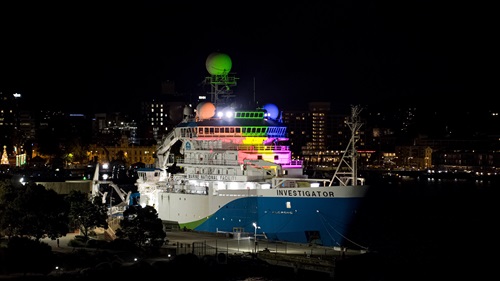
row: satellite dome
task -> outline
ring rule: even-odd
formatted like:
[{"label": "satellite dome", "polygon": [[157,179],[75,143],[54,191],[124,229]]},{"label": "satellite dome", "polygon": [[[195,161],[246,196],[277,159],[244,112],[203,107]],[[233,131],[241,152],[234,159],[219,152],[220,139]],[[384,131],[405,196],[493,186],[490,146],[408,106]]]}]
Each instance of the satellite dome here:
[{"label": "satellite dome", "polygon": [[263,107],[264,111],[265,109],[269,115],[269,118],[273,119],[277,119],[279,116],[279,110],[277,106],[275,104],[269,103],[270,104],[265,104]]},{"label": "satellite dome", "polygon": [[193,110],[190,106],[186,105],[185,104],[183,111],[183,115],[187,116],[191,116],[193,112]]},{"label": "satellite dome", "polygon": [[199,119],[207,119],[212,118],[215,114],[215,109],[216,109],[214,104],[210,102],[203,102],[197,105],[197,115]]},{"label": "satellite dome", "polygon": [[206,68],[208,72],[212,75],[227,75],[230,71],[232,66],[232,62],[230,58],[227,54],[215,52],[211,54],[207,57],[206,64]]},{"label": "satellite dome", "polygon": [[167,107],[168,112],[168,116],[171,121],[172,119],[172,122],[176,123],[180,122],[183,118],[183,109],[184,105],[181,103],[176,103],[178,104],[172,103]]}]

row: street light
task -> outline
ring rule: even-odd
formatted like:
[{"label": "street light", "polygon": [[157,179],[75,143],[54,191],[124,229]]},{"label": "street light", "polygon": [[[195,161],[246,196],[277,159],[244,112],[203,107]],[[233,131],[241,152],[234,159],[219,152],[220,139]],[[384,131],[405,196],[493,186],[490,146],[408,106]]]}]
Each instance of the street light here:
[{"label": "street light", "polygon": [[257,250],[257,241],[256,237],[257,233],[257,229],[260,229],[260,226],[257,226],[256,222],[253,222],[252,224],[254,227],[254,251],[256,254]]}]

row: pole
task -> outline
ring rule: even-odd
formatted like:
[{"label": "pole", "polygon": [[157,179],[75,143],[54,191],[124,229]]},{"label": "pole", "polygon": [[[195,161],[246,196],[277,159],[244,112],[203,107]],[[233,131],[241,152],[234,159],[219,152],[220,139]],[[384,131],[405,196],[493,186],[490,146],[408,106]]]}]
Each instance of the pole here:
[{"label": "pole", "polygon": [[112,207],[113,193],[113,189],[111,186],[110,199],[109,209],[110,215],[110,219],[112,219]]},{"label": "pole", "polygon": [[256,234],[257,228],[255,225],[254,229],[255,227],[254,236],[254,251],[256,254],[257,250],[257,245]]},{"label": "pole", "polygon": [[253,100],[255,106],[256,103],[255,88],[255,77],[253,77]]}]

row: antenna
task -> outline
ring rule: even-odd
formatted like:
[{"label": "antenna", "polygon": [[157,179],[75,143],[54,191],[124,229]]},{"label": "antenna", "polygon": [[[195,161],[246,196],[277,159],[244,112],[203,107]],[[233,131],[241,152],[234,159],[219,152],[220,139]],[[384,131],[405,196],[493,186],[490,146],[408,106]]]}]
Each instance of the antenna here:
[{"label": "antenna", "polygon": [[205,84],[211,85],[211,90],[209,93],[211,96],[211,100],[214,105],[218,105],[220,99],[224,99],[224,103],[228,103],[229,99],[234,97],[233,93],[231,88],[237,85],[237,79],[234,74],[230,73],[232,62],[230,58],[227,54],[215,52],[215,53],[210,54],[206,61],[206,66],[207,70],[211,76],[205,78]]},{"label": "antenna", "polygon": [[255,89],[255,77],[253,77],[253,99],[254,105],[256,104],[256,100]]},{"label": "antenna", "polygon": [[[350,183],[354,186],[358,186],[357,165],[357,158],[358,156],[356,148],[356,144],[360,138],[359,134],[359,130],[363,124],[361,123],[359,115],[362,109],[359,105],[355,105],[351,107],[351,116],[347,119],[346,123],[349,127],[351,131],[351,135],[349,143],[346,149],[343,154],[341,159],[330,182],[330,187],[336,178],[341,186],[346,186]],[[364,179],[358,179],[362,182],[364,182]],[[341,170],[344,168],[346,170]]]}]

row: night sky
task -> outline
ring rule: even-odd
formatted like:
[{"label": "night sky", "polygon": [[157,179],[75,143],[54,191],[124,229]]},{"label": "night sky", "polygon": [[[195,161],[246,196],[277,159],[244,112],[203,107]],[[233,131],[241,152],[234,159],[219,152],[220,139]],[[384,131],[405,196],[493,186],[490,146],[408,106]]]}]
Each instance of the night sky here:
[{"label": "night sky", "polygon": [[94,111],[136,108],[136,101],[159,94],[161,81],[175,81],[177,92],[196,95],[207,91],[199,85],[207,75],[205,61],[209,54],[216,51],[227,53],[232,59],[234,72],[239,79],[235,94],[263,103],[273,102],[286,109],[305,109],[305,101],[330,101],[334,104],[400,104],[411,101],[448,102],[455,104],[476,104],[475,99],[488,98],[499,89],[488,66],[497,67],[493,54],[495,34],[491,7],[474,8],[461,2],[421,1],[294,1],[279,5],[256,1],[238,2],[228,5],[204,3],[176,4],[158,3],[170,1],[153,1],[137,4],[119,2],[115,5],[91,2],[55,4],[0,3],[1,44],[0,67],[0,92],[20,92],[36,106],[48,99],[54,104],[75,111],[87,109]]}]

